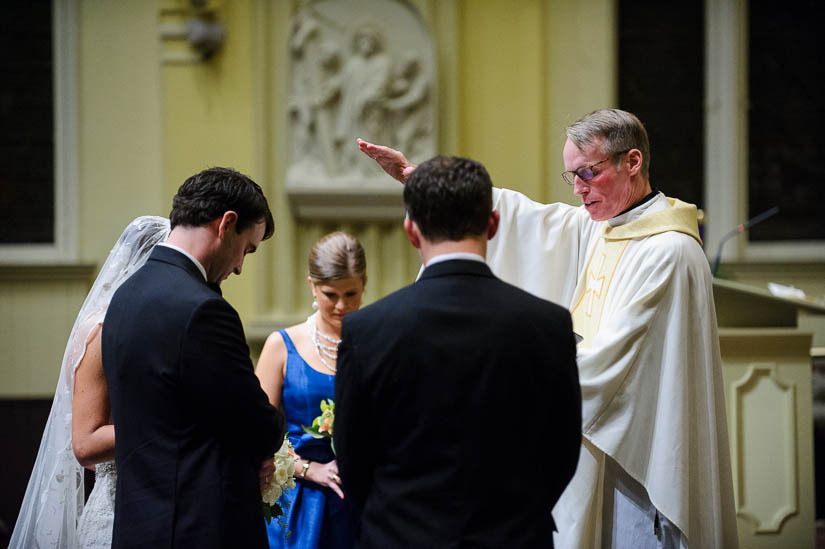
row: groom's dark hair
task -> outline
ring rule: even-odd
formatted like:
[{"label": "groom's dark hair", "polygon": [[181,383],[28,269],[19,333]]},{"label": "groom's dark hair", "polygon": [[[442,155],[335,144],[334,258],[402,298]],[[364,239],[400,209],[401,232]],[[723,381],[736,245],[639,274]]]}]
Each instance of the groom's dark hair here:
[{"label": "groom's dark hair", "polygon": [[227,211],[234,211],[239,215],[235,230],[239,233],[256,223],[265,222],[264,241],[274,233],[274,221],[266,199],[260,186],[247,176],[233,169],[220,167],[214,167],[202,171],[190,177],[181,185],[173,199],[173,206],[170,216],[170,224],[172,229],[179,225],[186,227],[197,227],[205,225],[220,217]]},{"label": "groom's dark hair", "polygon": [[467,158],[442,156],[437,156],[417,166],[407,180],[403,194],[408,217],[417,224],[423,236],[433,243],[447,240],[458,241],[467,237],[482,235],[487,229],[492,209],[492,184],[489,174],[481,163]]}]

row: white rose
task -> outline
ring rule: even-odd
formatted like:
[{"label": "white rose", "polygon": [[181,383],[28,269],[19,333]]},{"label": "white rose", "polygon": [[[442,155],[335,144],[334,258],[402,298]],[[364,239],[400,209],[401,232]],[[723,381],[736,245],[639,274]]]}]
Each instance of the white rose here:
[{"label": "white rose", "polygon": [[265,503],[272,505],[281,497],[282,491],[280,487],[275,482],[271,482],[264,490],[262,493],[262,498]]},{"label": "white rose", "polygon": [[278,485],[282,487],[286,484],[288,477],[288,473],[284,464],[279,464],[276,468],[274,476],[274,480],[276,481]]},{"label": "white rose", "polygon": [[294,474],[294,453],[286,436],[282,445],[274,456],[274,461],[275,469],[272,481],[262,490],[262,500],[269,505],[274,505],[276,501],[280,498],[284,489],[290,489],[295,487]]}]

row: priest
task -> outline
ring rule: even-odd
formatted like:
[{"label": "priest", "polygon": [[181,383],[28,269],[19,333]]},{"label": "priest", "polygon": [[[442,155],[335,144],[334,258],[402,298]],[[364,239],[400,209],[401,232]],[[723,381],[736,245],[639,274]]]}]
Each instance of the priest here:
[{"label": "priest", "polygon": [[[668,197],[651,187],[649,180],[650,150],[646,130],[635,114],[613,109],[594,111],[567,127],[563,157],[566,170],[561,176],[583,203],[579,206],[538,203],[513,190],[495,189],[493,203],[501,218],[498,234],[489,242],[487,262],[499,277],[536,295],[569,307],[575,331],[582,336],[577,353],[583,405],[582,448],[576,474],[554,509],[557,548],[635,547],[738,547],[720,355],[710,269],[702,249],[695,206]],[[415,168],[399,151],[358,140],[361,150],[402,183]]]}]

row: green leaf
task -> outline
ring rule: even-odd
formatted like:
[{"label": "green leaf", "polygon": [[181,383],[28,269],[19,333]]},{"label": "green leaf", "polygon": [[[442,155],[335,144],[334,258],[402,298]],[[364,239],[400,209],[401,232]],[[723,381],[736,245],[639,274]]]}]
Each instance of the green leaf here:
[{"label": "green leaf", "polygon": [[315,439],[318,439],[327,438],[325,434],[320,433],[316,430],[307,427],[302,425],[302,428],[304,431]]},{"label": "green leaf", "polygon": [[264,502],[263,504],[262,502],[263,511],[263,515],[265,519],[267,524],[271,524],[272,517],[271,506],[268,504]]}]

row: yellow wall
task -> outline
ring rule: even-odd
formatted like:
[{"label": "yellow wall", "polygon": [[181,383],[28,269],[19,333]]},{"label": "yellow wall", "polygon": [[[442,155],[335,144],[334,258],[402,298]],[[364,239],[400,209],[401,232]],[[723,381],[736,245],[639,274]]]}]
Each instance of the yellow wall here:
[{"label": "yellow wall", "polygon": [[[264,188],[276,219],[276,235],[246,262],[243,277],[233,277],[224,284],[225,297],[238,308],[254,348],[272,329],[300,321],[310,312],[305,263],[309,247],[319,236],[340,227],[357,235],[366,248],[370,281],[365,298],[368,303],[412,281],[419,268],[417,253],[405,240],[399,222],[331,224],[295,219],[284,188],[287,59],[286,42],[298,1],[238,0],[209,2],[226,26],[227,41],[208,63],[182,63],[171,60],[188,49],[186,42],[162,37],[162,28],[186,21],[188,2],[181,0],[123,0],[116,2],[77,0],[78,198],[79,263],[99,266],[128,220],[143,214],[168,215],[172,195],[186,177],[208,166],[227,165],[251,175]],[[571,200],[575,199],[560,179],[563,126],[591,108],[614,105],[613,1],[533,0],[502,2],[495,0],[412,0],[430,26],[438,60],[438,139],[442,153],[469,156],[486,163],[497,185],[522,190],[537,200]],[[0,395],[47,395],[52,392],[65,340],[87,284],[58,275],[48,277],[40,289],[21,291],[19,271],[0,278],[0,293],[30,324],[0,335],[9,358],[0,371]],[[42,340],[41,350],[35,357],[22,343],[21,330]],[[40,331],[47,316],[63,319],[44,336]],[[571,92],[572,78],[587,78],[588,85]],[[71,298],[61,301],[48,297],[72,287]],[[590,29],[585,38],[574,27],[584,23]]]},{"label": "yellow wall", "polygon": [[616,0],[550,0],[545,3],[545,35],[548,39],[545,74],[547,111],[545,130],[548,145],[547,202],[562,201],[577,205],[581,202],[573,196],[572,191],[561,179],[560,174],[565,169],[562,161],[561,152],[566,139],[564,128],[588,112],[600,108],[613,108],[618,106],[617,59]]},{"label": "yellow wall", "polygon": [[158,31],[157,26],[158,9],[156,2],[140,0],[105,2],[82,0],[77,3],[78,49],[77,56],[78,148],[79,154],[78,195],[79,250],[81,261],[100,264],[128,222],[140,215],[168,215],[170,208],[169,194],[163,183],[162,124]]},{"label": "yellow wall", "polygon": [[[249,174],[264,187],[276,219],[276,235],[247,260],[243,276],[230,278],[224,285],[226,298],[238,308],[252,342],[259,344],[272,329],[302,320],[310,310],[305,263],[309,247],[317,237],[338,227],[352,232],[364,242],[369,266],[368,303],[411,281],[418,270],[418,258],[403,236],[399,222],[366,222],[355,220],[343,226],[295,219],[284,186],[286,150],[287,38],[298,1],[240,0],[210,1],[226,26],[227,40],[221,50],[206,63],[174,63],[170,54],[187,52],[186,42],[162,38],[162,28],[186,20],[185,0],[75,0],[77,33],[78,261],[96,271],[127,221],[141,214],[168,215],[172,195],[186,177],[210,165],[228,165]],[[440,152],[474,157],[487,165],[497,185],[517,189],[540,201],[577,201],[560,177],[564,126],[592,109],[616,105],[615,0],[410,0],[430,26],[438,63],[438,138]],[[3,313],[26,321],[0,332],[5,358],[0,369],[0,395],[49,395],[53,390],[63,346],[89,280],[57,270],[47,275],[31,290],[21,285],[32,272],[5,268],[0,279]],[[28,347],[33,338],[41,343],[36,354]]]},{"label": "yellow wall", "polygon": [[52,395],[56,386],[63,351],[77,312],[82,304],[89,289],[89,278],[93,272],[91,267],[66,267],[43,269],[34,267],[0,268],[0,302],[2,309],[0,316],[0,339],[3,351],[0,361],[0,398],[22,398]]},{"label": "yellow wall", "polygon": [[519,188],[539,200],[544,198],[543,165],[549,154],[543,133],[545,113],[543,60],[545,53],[543,26],[543,6],[540,0],[532,0],[515,3],[485,0],[461,2],[459,12],[459,99],[461,107],[458,118],[462,137],[460,154],[477,159],[484,163],[496,185]]},{"label": "yellow wall", "polygon": [[[206,63],[162,62],[162,79],[160,93],[162,100],[164,193],[171,208],[171,198],[186,178],[208,167],[221,166],[237,169],[262,184],[263,173],[257,159],[255,118],[259,107],[255,100],[255,79],[259,69],[255,66],[254,45],[254,16],[251,2],[223,2],[218,13],[225,24],[228,38],[223,47]],[[254,285],[258,257],[253,255],[246,261],[244,278],[227,281],[224,287],[226,298],[242,311],[254,311]],[[161,23],[185,23],[186,17],[174,9],[186,4],[175,0],[161,1]],[[160,47],[165,51],[188,48],[184,41],[164,41]]]},{"label": "yellow wall", "polygon": [[0,397],[41,397],[53,394],[66,341],[76,316],[96,272],[125,226],[137,215],[168,215],[170,197],[163,184],[160,72],[157,33],[158,8],[155,2],[140,0],[121,0],[117,2],[78,0],[73,3],[76,43],[77,195],[76,221],[78,258],[75,266],[39,266],[0,267],[0,347],[4,350],[0,363]]}]

